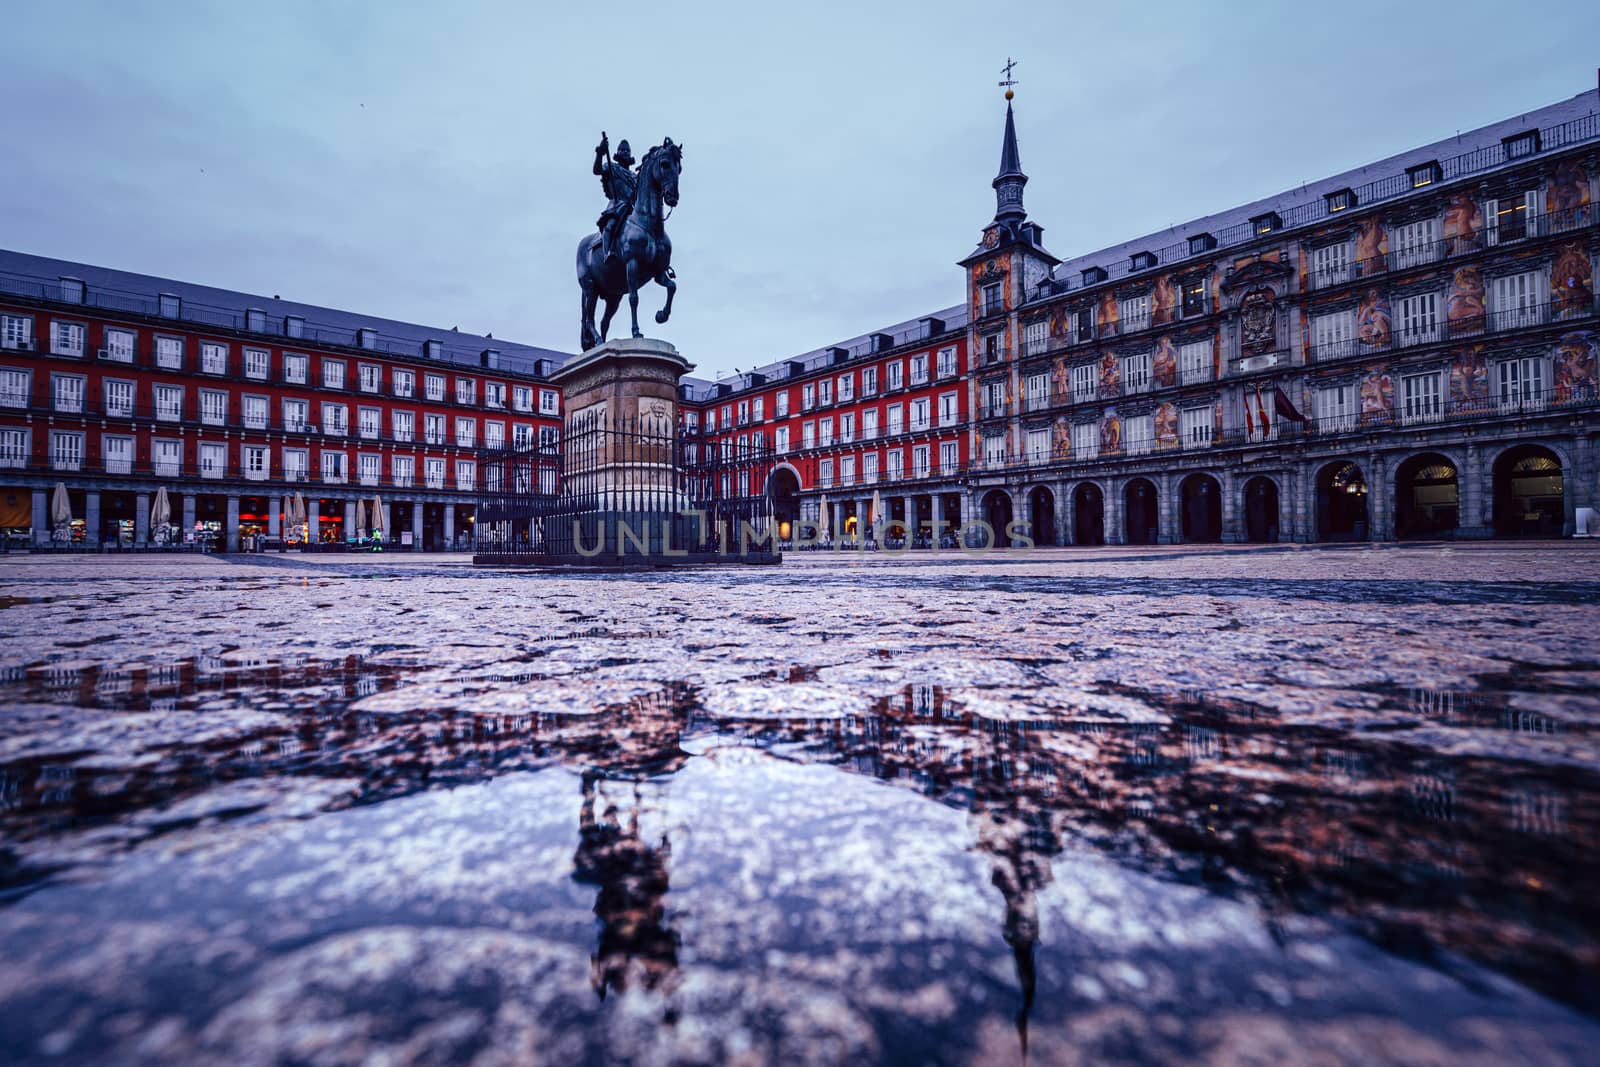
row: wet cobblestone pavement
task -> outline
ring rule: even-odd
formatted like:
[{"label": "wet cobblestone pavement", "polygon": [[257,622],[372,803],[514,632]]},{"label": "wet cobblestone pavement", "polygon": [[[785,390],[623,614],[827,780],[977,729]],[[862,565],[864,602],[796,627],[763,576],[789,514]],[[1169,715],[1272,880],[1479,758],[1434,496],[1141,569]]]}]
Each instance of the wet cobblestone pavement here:
[{"label": "wet cobblestone pavement", "polygon": [[1566,543],[1368,550],[1135,549],[983,556],[803,556],[775,569],[602,577],[483,572],[450,560],[324,558],[4,560],[0,579],[0,1059],[8,1062],[285,1064],[766,1063],[1581,1063],[1600,1046],[1600,650],[1600,546]]}]

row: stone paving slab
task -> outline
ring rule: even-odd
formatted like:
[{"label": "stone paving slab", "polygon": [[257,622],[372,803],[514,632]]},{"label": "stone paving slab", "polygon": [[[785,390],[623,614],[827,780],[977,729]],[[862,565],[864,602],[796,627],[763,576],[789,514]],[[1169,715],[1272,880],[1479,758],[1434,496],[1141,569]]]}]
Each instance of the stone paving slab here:
[{"label": "stone paving slab", "polygon": [[466,556],[5,557],[0,569],[0,844],[0,1044],[22,1062],[508,1063],[557,1058],[586,1062],[1187,1062],[1586,1062],[1600,1034],[1600,908],[1594,896],[1600,816],[1600,544],[1565,542],[1367,547],[1189,546],[962,553],[792,554],[782,566],[600,576],[474,569]]}]

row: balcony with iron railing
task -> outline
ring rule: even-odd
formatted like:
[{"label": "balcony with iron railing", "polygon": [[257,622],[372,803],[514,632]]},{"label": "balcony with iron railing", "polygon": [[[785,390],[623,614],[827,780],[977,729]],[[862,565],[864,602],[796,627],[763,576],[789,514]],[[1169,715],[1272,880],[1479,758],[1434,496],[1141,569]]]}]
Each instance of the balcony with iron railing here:
[{"label": "balcony with iron railing", "polygon": [[1600,298],[1575,299],[1561,299],[1483,313],[1454,320],[1427,319],[1396,325],[1391,322],[1387,331],[1368,330],[1364,335],[1308,346],[1308,361],[1319,365],[1384,353],[1395,349],[1500,336],[1518,331],[1554,327],[1558,329],[1589,321],[1600,315]]},{"label": "balcony with iron railing", "polygon": [[[1600,224],[1600,205],[1586,205],[1578,208],[1564,209],[1519,219],[1516,225],[1479,226],[1471,235],[1443,237],[1394,248],[1377,256],[1348,260],[1334,267],[1319,270],[1314,268],[1307,275],[1308,291],[1322,291],[1358,281],[1369,281],[1386,272],[1410,270],[1494,248],[1516,246],[1536,238],[1576,233]],[[1390,241],[1398,241],[1398,236],[1391,232]]]}]

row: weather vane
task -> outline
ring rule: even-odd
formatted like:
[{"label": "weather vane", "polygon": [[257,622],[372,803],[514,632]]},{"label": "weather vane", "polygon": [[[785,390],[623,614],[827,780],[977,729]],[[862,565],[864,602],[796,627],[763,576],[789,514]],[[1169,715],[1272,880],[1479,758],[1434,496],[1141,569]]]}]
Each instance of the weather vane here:
[{"label": "weather vane", "polygon": [[1014,69],[1018,64],[1008,56],[1007,62],[1001,70],[1006,77],[997,84],[1001,87],[1007,88],[1005,96],[1007,100],[1013,99],[1014,94],[1011,87],[1019,83],[1012,76]]}]

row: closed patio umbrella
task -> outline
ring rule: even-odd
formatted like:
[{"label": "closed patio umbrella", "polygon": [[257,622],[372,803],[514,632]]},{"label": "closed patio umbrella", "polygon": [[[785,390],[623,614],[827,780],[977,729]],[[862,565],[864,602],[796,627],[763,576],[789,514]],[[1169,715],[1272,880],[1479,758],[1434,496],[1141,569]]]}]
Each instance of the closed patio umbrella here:
[{"label": "closed patio umbrella", "polygon": [[302,494],[297,492],[292,499],[294,511],[293,525],[301,531],[301,541],[309,541],[309,531],[302,528],[307,526],[309,516],[307,506]]},{"label": "closed patio umbrella", "polygon": [[68,541],[70,534],[70,525],[72,518],[70,499],[64,483],[59,481],[52,495],[50,513],[54,539],[61,542]]},{"label": "closed patio umbrella", "polygon": [[381,533],[387,536],[387,530],[380,496],[375,495],[371,504],[371,514],[370,523],[374,534]]},{"label": "closed patio umbrella", "polygon": [[818,541],[827,542],[831,536],[829,514],[832,505],[824,501],[821,505],[819,513],[818,532]]},{"label": "closed patio umbrella", "polygon": [[365,506],[363,502],[358,499],[355,504],[355,525],[354,532],[357,540],[364,538],[366,530],[366,521]]},{"label": "closed patio umbrella", "polygon": [[873,539],[878,540],[882,525],[882,504],[880,492],[875,489],[871,500],[871,528],[873,532]]},{"label": "closed patio umbrella", "polygon": [[163,486],[158,489],[151,507],[150,522],[153,527],[171,523],[171,506],[167,488]]}]

